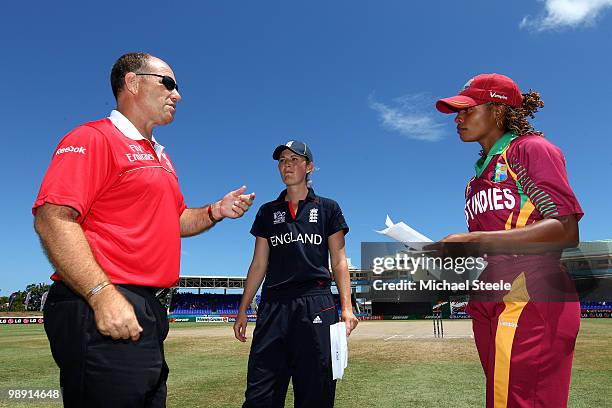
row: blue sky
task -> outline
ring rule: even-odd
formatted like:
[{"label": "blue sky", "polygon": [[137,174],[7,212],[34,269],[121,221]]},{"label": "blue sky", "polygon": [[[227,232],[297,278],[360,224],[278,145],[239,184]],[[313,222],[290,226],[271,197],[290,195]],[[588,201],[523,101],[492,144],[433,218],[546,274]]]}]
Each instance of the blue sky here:
[{"label": "blue sky", "polygon": [[[106,116],[115,105],[107,78],[114,60],[127,51],[147,51],[165,60],[173,67],[183,95],[174,123],[154,132],[173,159],[188,206],[201,206],[244,184],[257,193],[256,207],[276,197],[283,186],[271,157],[274,146],[293,138],[305,140],[312,148],[318,170],[313,177],[316,193],[338,200],[352,229],[347,238],[347,253],[358,265],[360,242],[382,240],[374,230],[383,228],[386,214],[404,221],[434,239],[466,229],[463,211],[463,188],[471,176],[480,146],[460,143],[451,116],[439,115],[432,106],[436,98],[453,95],[473,74],[499,72],[513,77],[524,92],[530,88],[540,91],[547,106],[536,117],[535,126],[564,151],[571,183],[586,213],[580,224],[582,240],[612,238],[610,216],[612,139],[607,121],[612,91],[612,9],[612,1],[553,0],[504,2],[409,1],[211,2],[160,3],[103,2],[92,7],[78,1],[5,4],[0,28],[3,82],[2,125],[4,198],[0,204],[3,220],[0,295],[6,295],[32,282],[46,282],[51,271],[32,228],[31,207],[55,146],[63,135],[81,123]],[[245,275],[251,258],[254,239],[248,233],[255,214],[254,210],[238,221],[224,221],[207,234],[183,240],[182,275]]]}]

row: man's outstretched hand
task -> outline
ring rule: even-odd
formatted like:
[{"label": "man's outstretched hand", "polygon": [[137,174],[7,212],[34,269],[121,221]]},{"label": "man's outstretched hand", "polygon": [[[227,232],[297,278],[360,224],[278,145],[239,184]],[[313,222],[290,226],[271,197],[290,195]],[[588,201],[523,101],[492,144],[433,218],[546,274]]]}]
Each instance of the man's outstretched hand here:
[{"label": "man's outstretched hand", "polygon": [[244,215],[248,210],[252,204],[255,197],[255,193],[243,194],[246,190],[246,186],[243,186],[238,189],[230,192],[223,197],[219,203],[218,212],[219,210],[219,218],[238,218]]}]

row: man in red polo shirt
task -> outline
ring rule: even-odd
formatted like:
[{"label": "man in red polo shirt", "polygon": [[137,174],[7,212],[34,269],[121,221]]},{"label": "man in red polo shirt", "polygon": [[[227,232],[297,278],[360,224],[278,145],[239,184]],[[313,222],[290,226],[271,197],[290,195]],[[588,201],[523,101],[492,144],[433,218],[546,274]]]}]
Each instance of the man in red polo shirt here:
[{"label": "man in red polo shirt", "polygon": [[118,106],[107,118],[79,126],[64,137],[55,151],[32,210],[35,217],[35,227],[47,255],[55,268],[52,285],[45,307],[45,327],[53,356],[60,369],[60,380],[65,406],[84,407],[165,407],[167,370],[162,345],[168,331],[166,312],[155,297],[156,290],[173,286],[179,278],[180,238],[200,234],[224,218],[238,218],[246,212],[252,203],[255,194],[244,195],[245,187],[230,192],[217,202],[200,208],[186,208],[174,168],[165,148],[153,138],[153,128],[172,122],[180,96],[173,71],[164,61],[145,53],[130,53],[119,58],[111,70],[111,84]]}]

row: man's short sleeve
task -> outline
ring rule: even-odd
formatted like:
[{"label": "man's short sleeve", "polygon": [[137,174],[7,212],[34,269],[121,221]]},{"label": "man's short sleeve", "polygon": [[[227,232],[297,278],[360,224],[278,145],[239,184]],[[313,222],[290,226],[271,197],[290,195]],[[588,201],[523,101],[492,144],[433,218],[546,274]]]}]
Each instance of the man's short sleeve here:
[{"label": "man's short sleeve", "polygon": [[267,240],[268,235],[266,231],[263,214],[264,212],[264,206],[261,206],[257,213],[250,232],[253,236],[258,237],[266,238]]},{"label": "man's short sleeve", "polygon": [[88,212],[99,193],[109,186],[113,173],[113,156],[105,136],[96,129],[90,126],[84,125],[77,128],[65,136],[59,144],[53,154],[50,165],[45,175],[37,198],[32,209],[34,215],[37,208],[45,203],[68,206],[73,208],[80,213],[76,221],[81,221]]},{"label": "man's short sleeve", "polygon": [[182,215],[182,214],[187,207],[186,203],[185,203],[183,194],[180,191],[179,193],[180,197],[179,206],[179,216]]},{"label": "man's short sleeve", "polygon": [[349,228],[346,222],[341,209],[337,202],[331,200],[331,211],[330,216],[327,222],[327,226],[326,230],[327,232],[327,237],[332,235],[339,231],[344,231],[344,235],[348,234]]},{"label": "man's short sleeve", "polygon": [[555,218],[568,215],[575,214],[578,220],[582,217],[583,212],[569,184],[563,155],[559,148],[555,146],[542,137],[538,136],[522,136],[527,138],[521,141],[508,153],[508,163],[510,167],[517,175],[517,180],[526,194],[539,212],[543,218]]}]

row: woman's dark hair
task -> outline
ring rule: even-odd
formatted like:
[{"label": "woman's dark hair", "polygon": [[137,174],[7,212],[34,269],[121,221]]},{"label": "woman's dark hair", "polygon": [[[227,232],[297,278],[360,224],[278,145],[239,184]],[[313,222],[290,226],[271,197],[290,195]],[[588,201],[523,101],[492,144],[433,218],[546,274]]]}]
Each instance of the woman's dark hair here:
[{"label": "woman's dark hair", "polygon": [[139,52],[123,54],[113,65],[110,77],[111,87],[116,100],[119,93],[123,88],[125,75],[130,72],[137,72],[147,64],[150,54]]},{"label": "woman's dark hair", "polygon": [[503,121],[502,126],[506,131],[510,131],[518,135],[531,134],[535,134],[540,136],[544,136],[543,132],[534,130],[534,128],[527,118],[532,118],[533,120],[535,114],[539,109],[544,107],[544,103],[541,98],[539,93],[530,89],[527,93],[523,94],[523,102],[521,107],[514,108],[504,104],[496,103],[491,103],[494,105],[502,106],[503,110]]}]

